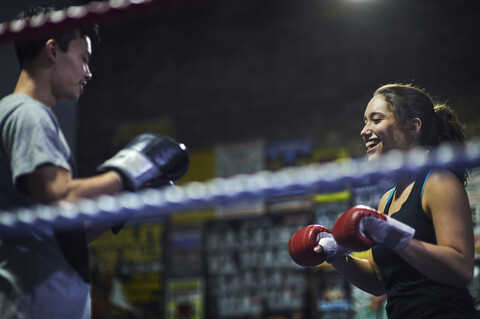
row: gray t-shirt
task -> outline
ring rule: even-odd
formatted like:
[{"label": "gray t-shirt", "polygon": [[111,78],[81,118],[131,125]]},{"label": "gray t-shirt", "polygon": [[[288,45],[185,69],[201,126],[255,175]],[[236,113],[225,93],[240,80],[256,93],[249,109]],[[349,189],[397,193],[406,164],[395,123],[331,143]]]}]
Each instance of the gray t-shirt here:
[{"label": "gray t-shirt", "polygon": [[70,170],[69,158],[71,153],[63,134],[59,128],[57,120],[54,114],[49,108],[25,95],[21,94],[13,94],[3,98],[0,102],[1,143],[0,148],[0,209],[9,209],[13,207],[32,205],[33,201],[20,186],[18,180],[20,176],[31,173],[38,167],[44,164],[52,164]]},{"label": "gray t-shirt", "polygon": [[[45,223],[23,229],[22,237],[5,237],[0,233],[0,313],[2,318],[90,318],[90,303],[89,286],[67,260],[51,227]],[[35,203],[18,182],[20,176],[31,173],[38,167],[45,164],[51,164],[71,170],[71,166],[69,162],[70,150],[60,129],[55,116],[49,108],[23,94],[12,94],[0,100],[0,210],[9,210],[19,206],[27,207]],[[70,250],[76,250],[75,246]]]}]

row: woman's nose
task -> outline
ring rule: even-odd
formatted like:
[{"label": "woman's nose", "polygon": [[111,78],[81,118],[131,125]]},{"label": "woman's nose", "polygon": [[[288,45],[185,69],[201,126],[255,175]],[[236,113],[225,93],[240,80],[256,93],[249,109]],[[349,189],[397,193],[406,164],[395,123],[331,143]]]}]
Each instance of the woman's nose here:
[{"label": "woman's nose", "polygon": [[362,137],[368,135],[370,131],[370,129],[369,129],[367,124],[365,124],[363,128],[360,133],[360,134]]}]

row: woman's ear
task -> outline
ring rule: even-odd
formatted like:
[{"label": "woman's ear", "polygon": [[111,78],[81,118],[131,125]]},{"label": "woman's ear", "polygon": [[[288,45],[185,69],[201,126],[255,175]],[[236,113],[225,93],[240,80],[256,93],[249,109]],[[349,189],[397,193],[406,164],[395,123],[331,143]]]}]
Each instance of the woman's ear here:
[{"label": "woman's ear", "polygon": [[422,125],[422,121],[417,117],[415,118],[414,118],[410,121],[410,125],[409,130],[411,133],[411,134],[415,136],[419,134]]}]

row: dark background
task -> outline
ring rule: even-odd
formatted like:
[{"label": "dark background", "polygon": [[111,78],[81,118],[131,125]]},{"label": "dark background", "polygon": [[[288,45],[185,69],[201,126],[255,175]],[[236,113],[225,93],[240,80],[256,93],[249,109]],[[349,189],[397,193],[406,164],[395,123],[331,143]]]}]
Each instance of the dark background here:
[{"label": "dark background", "polygon": [[[393,82],[412,83],[426,89],[441,101],[453,106],[466,124],[471,138],[480,137],[480,114],[477,110],[480,103],[480,1],[396,0],[197,0],[193,3],[101,24],[101,43],[95,47],[91,65],[93,77],[81,99],[75,104],[61,104],[55,108],[67,137],[76,155],[81,175],[92,175],[97,165],[113,154],[137,133],[151,131],[167,134],[185,143],[192,153],[211,152],[220,145],[262,140],[268,143],[295,141],[311,142],[315,149],[345,148],[355,157],[365,152],[359,133],[363,125],[363,112],[374,90],[380,85]],[[152,292],[152,283],[160,287],[185,275],[185,269],[196,269],[199,281],[205,280],[205,309],[208,318],[212,318],[212,281],[201,270],[202,261],[213,260],[215,251],[202,251],[196,246],[188,250],[179,249],[171,243],[184,244],[211,232],[200,232],[202,225],[157,225],[167,240],[158,243],[144,242],[132,235],[156,227],[152,222],[136,225],[139,231],[126,228],[114,238],[105,235],[90,246],[91,261],[113,256],[109,253],[119,248],[114,265],[142,266],[153,259],[147,248],[158,247],[167,251],[163,259],[154,261],[162,270],[143,278],[133,270],[131,278],[122,277],[123,288],[130,298],[147,295],[157,301],[152,306],[153,312],[162,318],[172,290],[167,287]],[[5,95],[12,91],[17,77],[18,67],[10,44],[0,45],[1,71],[0,95]],[[98,263],[108,271],[102,274],[92,262],[94,271],[92,296],[94,318],[109,318],[97,310],[106,308],[108,294],[102,295],[106,277],[112,279],[117,269]],[[328,208],[317,203],[313,210],[304,213],[316,220],[286,219],[285,225],[304,225],[311,222],[324,224],[329,215],[333,220],[344,207]],[[280,237],[275,229],[276,264],[271,274],[285,274],[278,261],[290,261],[285,248],[292,229],[287,229]],[[299,292],[313,291],[302,307],[310,309],[308,302],[318,302],[314,292],[322,287],[319,274],[303,273],[305,281],[294,278],[295,283],[307,283],[308,289],[300,286]],[[38,1],[19,0],[4,2],[0,2],[0,21],[10,20],[21,8]],[[367,187],[357,203],[376,203],[383,190]],[[254,226],[253,230],[268,236],[271,225],[265,227],[246,213],[239,222]],[[136,264],[119,258],[136,249],[146,253]],[[193,161],[190,167],[211,173],[214,169]],[[478,306],[479,286],[477,277],[471,285]],[[219,218],[219,231],[234,235],[232,228],[225,227]],[[267,256],[268,248],[257,246],[258,256]],[[51,2],[77,4],[81,2],[56,0]],[[476,204],[471,207],[476,224],[477,209]],[[282,292],[281,286],[274,286],[273,293]],[[263,289],[250,289],[254,296]],[[244,271],[231,274],[242,278]],[[288,280],[280,280],[290,290]],[[299,208],[306,205],[298,201]],[[327,273],[328,280],[335,277]]]},{"label": "dark background", "polygon": [[[91,65],[93,78],[77,105],[57,107],[57,113],[68,113],[64,130],[69,131],[82,175],[92,174],[96,165],[111,155],[135,133],[143,130],[154,130],[168,134],[185,143],[191,151],[211,149],[220,144],[262,139],[270,142],[303,139],[310,139],[316,148],[347,147],[355,157],[364,152],[359,133],[362,127],[364,109],[374,90],[380,85],[392,82],[412,83],[426,89],[441,101],[452,105],[467,125],[472,138],[480,135],[478,106],[480,99],[480,1],[400,0],[295,0],[198,0],[191,4],[157,10],[147,15],[135,16],[101,24],[101,43],[95,49]],[[12,68],[15,63],[13,55],[3,59],[3,66]],[[2,80],[14,83],[17,76],[5,73]],[[8,93],[12,84],[2,85],[2,92]]]}]

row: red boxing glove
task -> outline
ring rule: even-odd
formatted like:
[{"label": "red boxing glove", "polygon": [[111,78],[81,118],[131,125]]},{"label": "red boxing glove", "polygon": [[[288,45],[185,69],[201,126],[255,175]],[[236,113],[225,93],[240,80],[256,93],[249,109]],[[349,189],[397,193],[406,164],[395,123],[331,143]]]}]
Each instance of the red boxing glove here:
[{"label": "red boxing glove", "polygon": [[383,245],[391,249],[396,250],[404,248],[413,237],[416,231],[413,228],[397,220],[380,213],[374,209],[363,205],[358,205],[349,209],[339,216],[333,226],[333,230],[334,237],[338,244],[354,251],[365,251],[372,247],[374,243]]},{"label": "red boxing glove", "polygon": [[318,245],[319,237],[320,237],[326,233],[332,236],[331,231],[320,225],[309,225],[301,229],[294,234],[289,241],[288,247],[291,258],[299,265],[306,267],[311,267],[324,263],[327,257],[324,251],[320,253],[315,252],[314,249]]},{"label": "red boxing glove", "polygon": [[[326,262],[330,263],[338,257],[347,255],[350,252],[340,246],[336,243],[330,230],[320,225],[309,225],[296,232],[291,238],[289,242],[289,252],[292,259],[298,264],[305,267],[312,267],[320,264],[326,261]],[[313,250],[318,246],[322,246],[322,251],[317,253]]]}]

